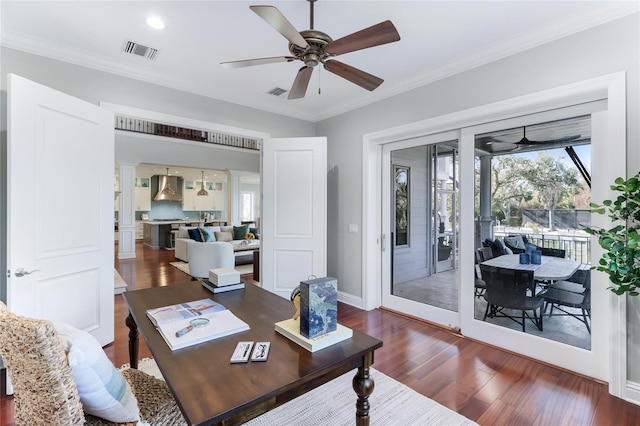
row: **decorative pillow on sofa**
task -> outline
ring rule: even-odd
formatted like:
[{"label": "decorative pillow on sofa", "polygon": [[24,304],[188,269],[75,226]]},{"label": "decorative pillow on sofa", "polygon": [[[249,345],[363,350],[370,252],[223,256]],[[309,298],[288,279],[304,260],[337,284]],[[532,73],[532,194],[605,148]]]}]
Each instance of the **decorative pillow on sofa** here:
[{"label": "decorative pillow on sofa", "polygon": [[196,228],[192,229],[187,230],[189,234],[189,238],[198,242],[202,242],[204,241],[202,229],[200,228]]},{"label": "decorative pillow on sofa", "polygon": [[521,235],[517,235],[513,236],[510,236],[504,237],[504,241],[506,246],[510,247],[523,250],[526,248],[523,239]]},{"label": "decorative pillow on sofa", "polygon": [[55,327],[64,349],[76,383],[84,411],[95,416],[117,423],[136,422],[140,420],[137,401],[128,383],[107,357],[104,351],[96,339],[86,332],[62,323],[54,323]]},{"label": "decorative pillow on sofa", "polygon": [[215,242],[216,240],[214,233],[214,231],[212,227],[202,227],[204,228],[200,228],[204,243],[205,242]]},{"label": "decorative pillow on sofa", "polygon": [[233,239],[236,240],[244,240],[247,233],[248,233],[249,225],[243,225],[239,226],[233,226]]},{"label": "decorative pillow on sofa", "polygon": [[178,232],[177,238],[190,238],[188,231],[191,229],[196,229],[196,227],[188,227],[180,226]]},{"label": "decorative pillow on sofa", "polygon": [[234,236],[232,232],[224,231],[215,231],[214,233],[216,242],[217,241],[227,242],[231,242],[234,238],[233,239]]}]

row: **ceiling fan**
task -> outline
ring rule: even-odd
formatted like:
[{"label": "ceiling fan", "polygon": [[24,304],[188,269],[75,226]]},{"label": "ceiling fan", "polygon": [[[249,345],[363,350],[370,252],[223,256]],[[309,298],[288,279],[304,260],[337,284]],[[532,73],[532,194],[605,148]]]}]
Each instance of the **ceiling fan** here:
[{"label": "ceiling fan", "polygon": [[305,65],[299,70],[289,94],[288,99],[304,98],[314,67],[321,63],[326,70],[370,91],[376,89],[384,80],[332,58],[338,55],[393,42],[400,40],[400,36],[392,23],[388,20],[335,40],[325,33],[314,29],[314,0],[307,0],[310,4],[310,29],[298,32],[295,28],[275,6],[250,6],[250,9],[281,34],[289,41],[289,49],[291,56],[272,57],[226,62],[221,63],[222,67],[235,68],[282,62],[302,61]]},{"label": "ceiling fan", "polygon": [[521,146],[527,146],[544,145],[561,143],[568,142],[574,140],[579,139],[581,135],[576,135],[570,136],[554,139],[541,141],[531,140],[526,137],[526,126],[523,126],[523,138],[519,141],[514,143],[510,142],[503,141],[493,138],[491,138],[493,142],[511,144]]}]

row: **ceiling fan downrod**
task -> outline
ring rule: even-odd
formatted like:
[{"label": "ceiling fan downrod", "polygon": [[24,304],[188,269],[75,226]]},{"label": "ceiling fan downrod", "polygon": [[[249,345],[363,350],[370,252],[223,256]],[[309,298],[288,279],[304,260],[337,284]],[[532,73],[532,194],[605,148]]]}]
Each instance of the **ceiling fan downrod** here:
[{"label": "ceiling fan downrod", "polygon": [[316,0],[308,0],[310,4],[310,30],[313,30],[314,28],[314,4]]}]

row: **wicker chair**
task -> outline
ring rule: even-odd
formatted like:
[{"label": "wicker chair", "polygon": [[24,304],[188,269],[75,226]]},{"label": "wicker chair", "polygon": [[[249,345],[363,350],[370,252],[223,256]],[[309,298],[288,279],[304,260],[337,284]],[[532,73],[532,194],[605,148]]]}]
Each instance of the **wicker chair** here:
[{"label": "wicker chair", "polygon": [[[73,375],[54,325],[50,321],[33,319],[16,315],[8,311],[5,305],[0,301],[0,352],[12,383],[14,391],[15,417],[15,425],[114,425],[114,423],[84,413]],[[185,425],[186,423],[168,389],[164,382],[135,369],[127,369],[122,372],[137,399],[141,419],[152,425]],[[124,423],[132,425],[136,423]]]}]

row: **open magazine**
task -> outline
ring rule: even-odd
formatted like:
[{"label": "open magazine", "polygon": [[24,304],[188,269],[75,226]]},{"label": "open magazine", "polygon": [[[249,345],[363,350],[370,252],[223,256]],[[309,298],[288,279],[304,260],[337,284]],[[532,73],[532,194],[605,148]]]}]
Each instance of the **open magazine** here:
[{"label": "open magazine", "polygon": [[249,329],[248,324],[243,321],[222,305],[209,299],[204,299],[196,301],[147,310],[147,314],[171,349],[175,350],[240,332]]},{"label": "open magazine", "polygon": [[225,310],[226,307],[210,299],[204,299],[196,301],[183,303],[157,308],[147,310],[147,315],[156,327],[175,321],[189,319],[219,311]]}]

